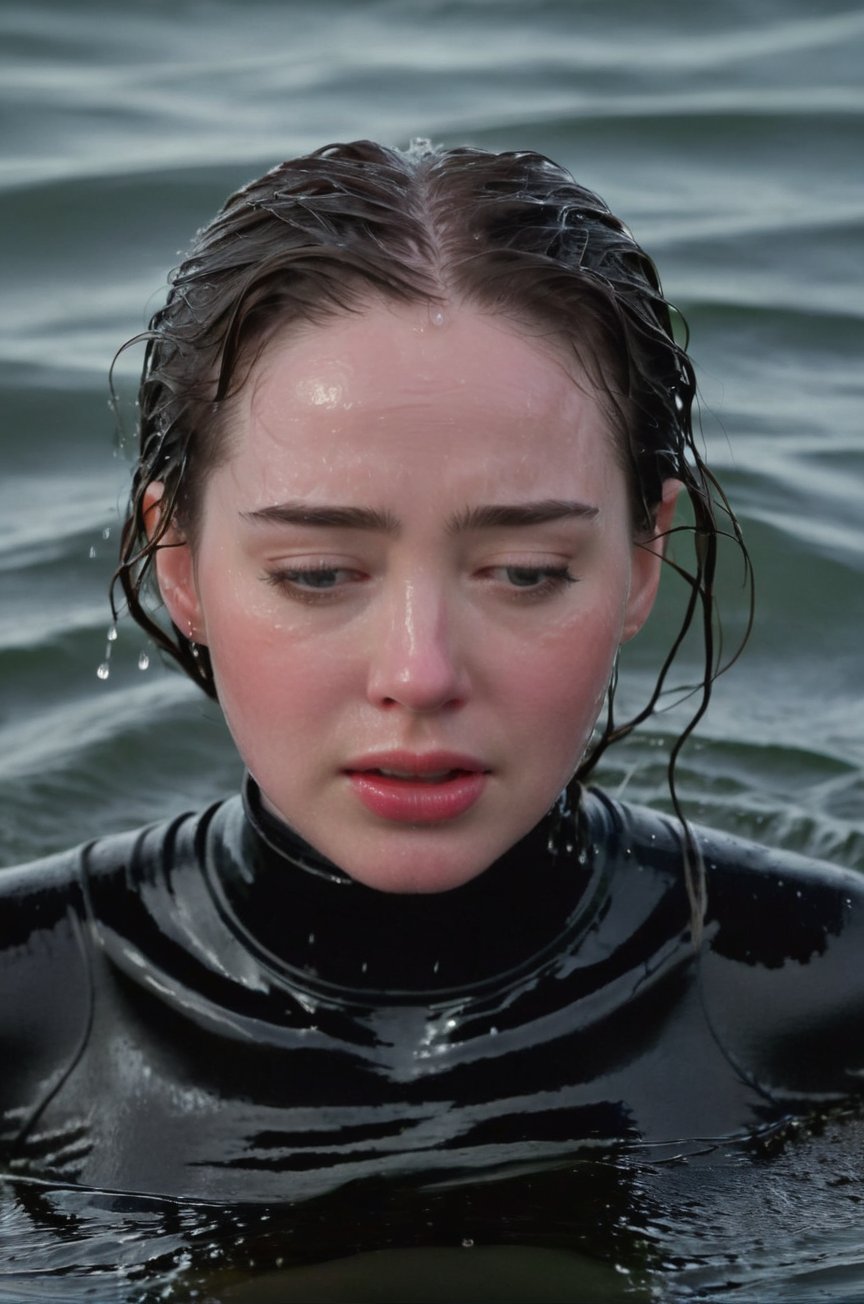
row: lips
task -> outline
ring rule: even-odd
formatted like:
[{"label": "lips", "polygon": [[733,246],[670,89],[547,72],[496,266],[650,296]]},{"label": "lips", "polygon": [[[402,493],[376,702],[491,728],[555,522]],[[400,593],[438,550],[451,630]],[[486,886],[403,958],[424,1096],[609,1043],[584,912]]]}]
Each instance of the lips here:
[{"label": "lips", "polygon": [[454,819],[468,811],[480,798],[487,784],[490,771],[476,758],[459,754],[438,752],[423,754],[412,754],[400,752],[363,757],[351,762],[344,771],[355,795],[366,808],[383,820],[401,823],[428,824]]},{"label": "lips", "polygon": [[366,772],[371,774],[403,781],[413,781],[427,783],[438,783],[448,781],[459,774],[467,772],[456,768],[438,771],[427,774],[418,774],[411,772],[379,768]]}]

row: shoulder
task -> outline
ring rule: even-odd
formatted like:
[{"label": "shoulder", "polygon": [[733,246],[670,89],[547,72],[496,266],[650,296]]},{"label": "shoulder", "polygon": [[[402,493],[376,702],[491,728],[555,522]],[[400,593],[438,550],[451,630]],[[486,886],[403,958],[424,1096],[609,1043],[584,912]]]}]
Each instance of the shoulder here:
[{"label": "shoulder", "polygon": [[62,852],[0,870],[0,962],[22,946],[31,951],[53,938],[56,944],[76,930],[90,925],[98,914],[93,902],[134,893],[151,880],[169,873],[178,864],[186,865],[200,857],[200,848],[216,811],[238,805],[239,801],[220,803],[199,814],[188,813],[164,822],[99,838]]},{"label": "shoulder", "polygon": [[86,935],[86,913],[81,874],[83,848],[76,849],[0,871],[0,1060],[4,1070],[0,1078],[0,1151],[7,1153],[44,1098],[47,1083],[57,1082],[66,1065],[72,1062],[88,1028],[91,990]]},{"label": "shoulder", "polygon": [[[179,865],[188,869],[199,862],[202,841],[206,839],[215,807],[200,815],[189,815],[138,830],[110,835],[57,854],[0,870],[0,1061],[7,1067],[0,1081],[0,1145],[4,1144],[21,1109],[39,1099],[40,1083],[62,1074],[86,1041],[101,977],[99,959],[107,937],[117,936],[121,948],[147,910],[147,897],[158,897],[166,917],[176,903],[170,892],[171,875]],[[157,882],[170,884],[167,891],[152,891]]]},{"label": "shoulder", "polygon": [[[830,1101],[864,1091],[864,874],[783,850],[765,846],[694,824],[691,828],[704,863],[708,901],[699,959],[701,999],[712,1034],[736,1070],[774,1101]],[[670,884],[683,879],[683,832],[679,823],[670,817],[595,794],[612,835],[612,855],[625,867],[622,849],[629,850],[633,862],[648,864]]]},{"label": "shoulder", "polygon": [[[760,935],[766,964],[770,962],[771,933],[776,941],[778,962],[791,957],[790,946],[798,946],[803,955],[808,941],[818,949],[826,928],[838,933],[858,921],[864,902],[864,873],[810,858],[787,849],[770,847],[692,822],[689,827],[704,864],[708,893],[706,927],[713,926],[713,950],[735,952],[754,932]],[[680,877],[685,843],[684,829],[676,818],[638,805],[617,801],[596,789],[587,794],[592,830],[600,826],[612,857],[637,859],[672,877]]]},{"label": "shoulder", "polygon": [[32,930],[51,930],[71,912],[80,916],[83,912],[81,877],[83,859],[87,848],[83,846],[0,870],[0,902],[2,906],[2,923],[0,927],[0,940],[4,952],[24,941]]}]

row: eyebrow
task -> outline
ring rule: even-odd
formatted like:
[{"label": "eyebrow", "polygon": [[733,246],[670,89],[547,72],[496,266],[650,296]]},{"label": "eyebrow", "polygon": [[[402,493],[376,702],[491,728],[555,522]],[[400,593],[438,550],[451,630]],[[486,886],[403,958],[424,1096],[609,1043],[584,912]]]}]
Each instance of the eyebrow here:
[{"label": "eyebrow", "polygon": [[531,526],[567,518],[589,520],[599,515],[599,508],[575,501],[550,499],[527,503],[483,505],[466,509],[452,518],[448,524],[448,530],[453,533],[492,528],[507,528]]},{"label": "eyebrow", "polygon": [[240,512],[242,518],[254,524],[280,524],[364,530],[395,534],[399,529],[399,521],[390,513],[368,508],[349,506],[314,505],[303,502],[286,502],[257,510]]},{"label": "eyebrow", "polygon": [[[391,512],[362,507],[331,505],[315,505],[304,502],[285,502],[256,510],[240,512],[241,518],[253,524],[279,524],[372,531],[393,535],[398,534],[402,524]],[[448,533],[454,534],[483,529],[528,527],[563,519],[591,520],[599,514],[598,507],[571,500],[548,499],[527,503],[478,505],[454,514],[447,523]]]}]

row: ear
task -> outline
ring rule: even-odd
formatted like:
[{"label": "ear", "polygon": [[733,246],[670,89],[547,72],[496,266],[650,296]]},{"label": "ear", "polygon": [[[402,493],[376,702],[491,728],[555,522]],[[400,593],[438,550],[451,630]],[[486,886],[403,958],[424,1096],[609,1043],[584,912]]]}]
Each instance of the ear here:
[{"label": "ear", "polygon": [[629,641],[642,627],[652,610],[659,585],[667,535],[671,527],[678,496],[682,486],[679,480],[670,479],[664,482],[662,498],[656,512],[654,527],[647,535],[634,543],[632,554],[631,584],[628,598],[622,635],[622,642]]},{"label": "ear", "polygon": [[143,503],[145,525],[150,539],[159,534],[155,557],[155,565],[160,593],[173,622],[182,633],[193,642],[206,644],[206,626],[198,593],[191,545],[174,520],[161,532],[162,500],[165,486],[160,482],[152,482],[145,491]]}]

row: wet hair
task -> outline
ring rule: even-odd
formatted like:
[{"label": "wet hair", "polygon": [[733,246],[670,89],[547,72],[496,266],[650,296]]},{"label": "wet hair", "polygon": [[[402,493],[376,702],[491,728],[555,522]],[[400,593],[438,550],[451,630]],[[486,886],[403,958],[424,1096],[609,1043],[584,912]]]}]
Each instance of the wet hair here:
[{"label": "wet hair", "polygon": [[[719,537],[732,536],[750,568],[740,531],[724,494],[702,459],[691,425],[696,383],[682,321],[663,297],[655,265],[605,203],[549,158],[527,151],[495,153],[473,148],[436,148],[423,140],[402,151],[362,141],[332,145],[281,164],[232,195],[171,276],[167,301],[136,341],[146,340],[138,413],[139,452],[111,597],[119,584],[132,617],[210,696],[217,696],[208,651],[156,615],[153,561],[173,521],[194,545],[206,477],[230,452],[230,400],[238,393],[256,358],[276,331],[322,323],[381,300],[432,305],[465,301],[568,344],[607,410],[610,433],[630,487],[635,538],[650,536],[665,479],[681,480],[691,505],[693,544],[692,570],[670,561],[689,586],[682,620],[646,705],[628,721],[615,720],[613,681],[604,724],[576,774],[576,784],[586,779],[605,749],[652,715],[666,689],[670,668],[692,626],[701,627],[705,659],[691,717],[670,752],[669,775],[673,804],[680,815],[673,774],[680,748],[707,707],[713,681],[721,669],[714,592]],[[154,480],[165,484],[159,525],[148,538],[143,495]],[[690,867],[687,872],[693,906],[702,899],[701,877]],[[672,318],[677,318],[684,343],[676,341]]]}]

